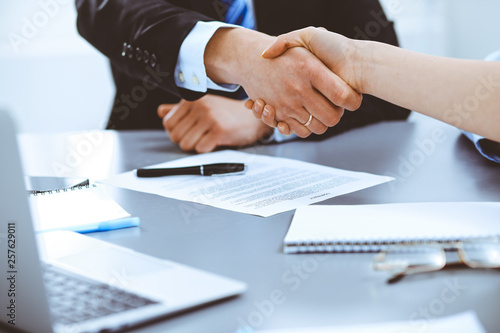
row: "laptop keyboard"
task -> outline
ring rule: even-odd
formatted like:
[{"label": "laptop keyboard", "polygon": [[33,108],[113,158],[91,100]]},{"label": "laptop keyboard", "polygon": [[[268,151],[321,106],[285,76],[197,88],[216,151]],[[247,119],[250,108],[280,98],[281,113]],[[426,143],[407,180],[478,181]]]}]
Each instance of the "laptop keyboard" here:
[{"label": "laptop keyboard", "polygon": [[55,323],[65,325],[77,323],[92,319],[99,318],[104,316],[158,303],[151,300],[122,290],[112,286],[90,280],[83,279],[61,271],[48,264],[42,264],[42,271],[52,317]]}]

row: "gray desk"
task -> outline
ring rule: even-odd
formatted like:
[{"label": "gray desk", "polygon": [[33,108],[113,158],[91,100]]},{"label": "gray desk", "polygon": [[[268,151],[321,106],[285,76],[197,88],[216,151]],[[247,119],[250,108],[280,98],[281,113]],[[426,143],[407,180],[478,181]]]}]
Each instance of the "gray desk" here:
[{"label": "gray desk", "polygon": [[[388,321],[406,321],[410,325],[423,325],[428,318],[443,316],[474,309],[488,332],[500,332],[498,309],[500,305],[500,271],[454,269],[408,277],[393,286],[385,283],[386,274],[370,269],[372,254],[283,255],[282,242],[294,212],[287,212],[267,218],[256,217],[122,189],[111,189],[112,196],[129,212],[141,218],[141,227],[96,234],[92,236],[128,247],[151,255],[176,261],[244,281],[250,286],[242,296],[183,313],[139,328],[133,332],[219,332],[224,333],[235,332],[242,323],[261,329],[358,324]],[[395,176],[397,181],[328,200],[320,204],[358,204],[433,201],[500,201],[500,166],[483,159],[457,130],[432,119],[416,123],[395,122],[375,125],[352,131],[321,142],[295,142],[241,149],[246,152],[292,158],[334,167]],[[118,133],[110,132],[93,142],[84,136],[65,135],[53,136],[25,135],[22,140],[28,173],[35,175],[101,176],[105,173],[120,172],[186,156],[180,149],[170,143],[163,132],[131,131]]]}]

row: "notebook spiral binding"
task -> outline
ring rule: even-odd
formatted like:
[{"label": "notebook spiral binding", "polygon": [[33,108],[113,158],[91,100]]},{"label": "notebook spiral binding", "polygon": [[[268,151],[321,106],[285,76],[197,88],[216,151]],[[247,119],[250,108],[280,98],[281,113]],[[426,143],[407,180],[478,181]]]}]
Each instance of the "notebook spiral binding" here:
[{"label": "notebook spiral binding", "polygon": [[28,191],[28,196],[34,196],[50,194],[57,193],[73,191],[78,190],[87,189],[91,187],[97,187],[96,183],[91,185],[88,179],[86,180],[73,186],[62,188],[47,190],[32,190]]},{"label": "notebook spiral binding", "polygon": [[[431,238],[425,239],[403,240],[396,240],[380,241],[376,240],[364,241],[351,241],[347,242],[339,241],[319,241],[297,242],[289,242],[284,245],[284,252],[288,254],[299,253],[319,253],[358,252],[375,252],[384,251],[394,246],[424,245],[439,244],[451,244],[464,241],[464,237],[457,237],[453,239],[439,240]],[[479,239],[488,238],[485,234],[484,236],[473,237]]]}]

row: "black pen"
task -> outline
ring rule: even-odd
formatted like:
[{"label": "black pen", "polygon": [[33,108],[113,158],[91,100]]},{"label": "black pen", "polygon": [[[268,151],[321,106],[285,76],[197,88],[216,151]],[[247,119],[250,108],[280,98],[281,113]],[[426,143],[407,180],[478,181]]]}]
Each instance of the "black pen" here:
[{"label": "black pen", "polygon": [[149,169],[137,169],[137,177],[157,177],[177,175],[196,175],[207,176],[229,174],[234,175],[243,173],[247,170],[245,164],[241,163],[216,163],[214,164],[208,164],[196,166],[183,167],[171,168]]}]

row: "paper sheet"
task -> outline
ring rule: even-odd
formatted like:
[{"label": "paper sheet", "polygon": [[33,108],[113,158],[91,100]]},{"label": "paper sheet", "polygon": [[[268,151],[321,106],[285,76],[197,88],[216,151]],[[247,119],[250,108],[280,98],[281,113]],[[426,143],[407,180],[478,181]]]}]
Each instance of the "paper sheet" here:
[{"label": "paper sheet", "polygon": [[[400,322],[378,323],[370,325],[362,325],[322,328],[283,329],[273,330],[258,331],[258,333],[419,333],[423,332],[428,333],[441,333],[445,332],[464,333],[486,333],[473,310],[466,312],[446,317],[429,320],[422,319],[418,321],[412,320],[413,321]],[[247,330],[248,333],[252,332],[252,330]]]},{"label": "paper sheet", "polygon": [[340,195],[352,192],[393,180],[393,178],[343,170],[290,159],[250,154],[229,150],[193,156],[174,161],[151,166],[155,168],[189,166],[213,163],[230,162],[245,163],[249,170],[243,175],[219,176],[171,176],[155,178],[137,178],[135,171],[128,172],[114,176],[103,182],[111,185],[154,194],[176,199],[194,202],[243,213],[252,214],[265,217],[328,199]]}]

